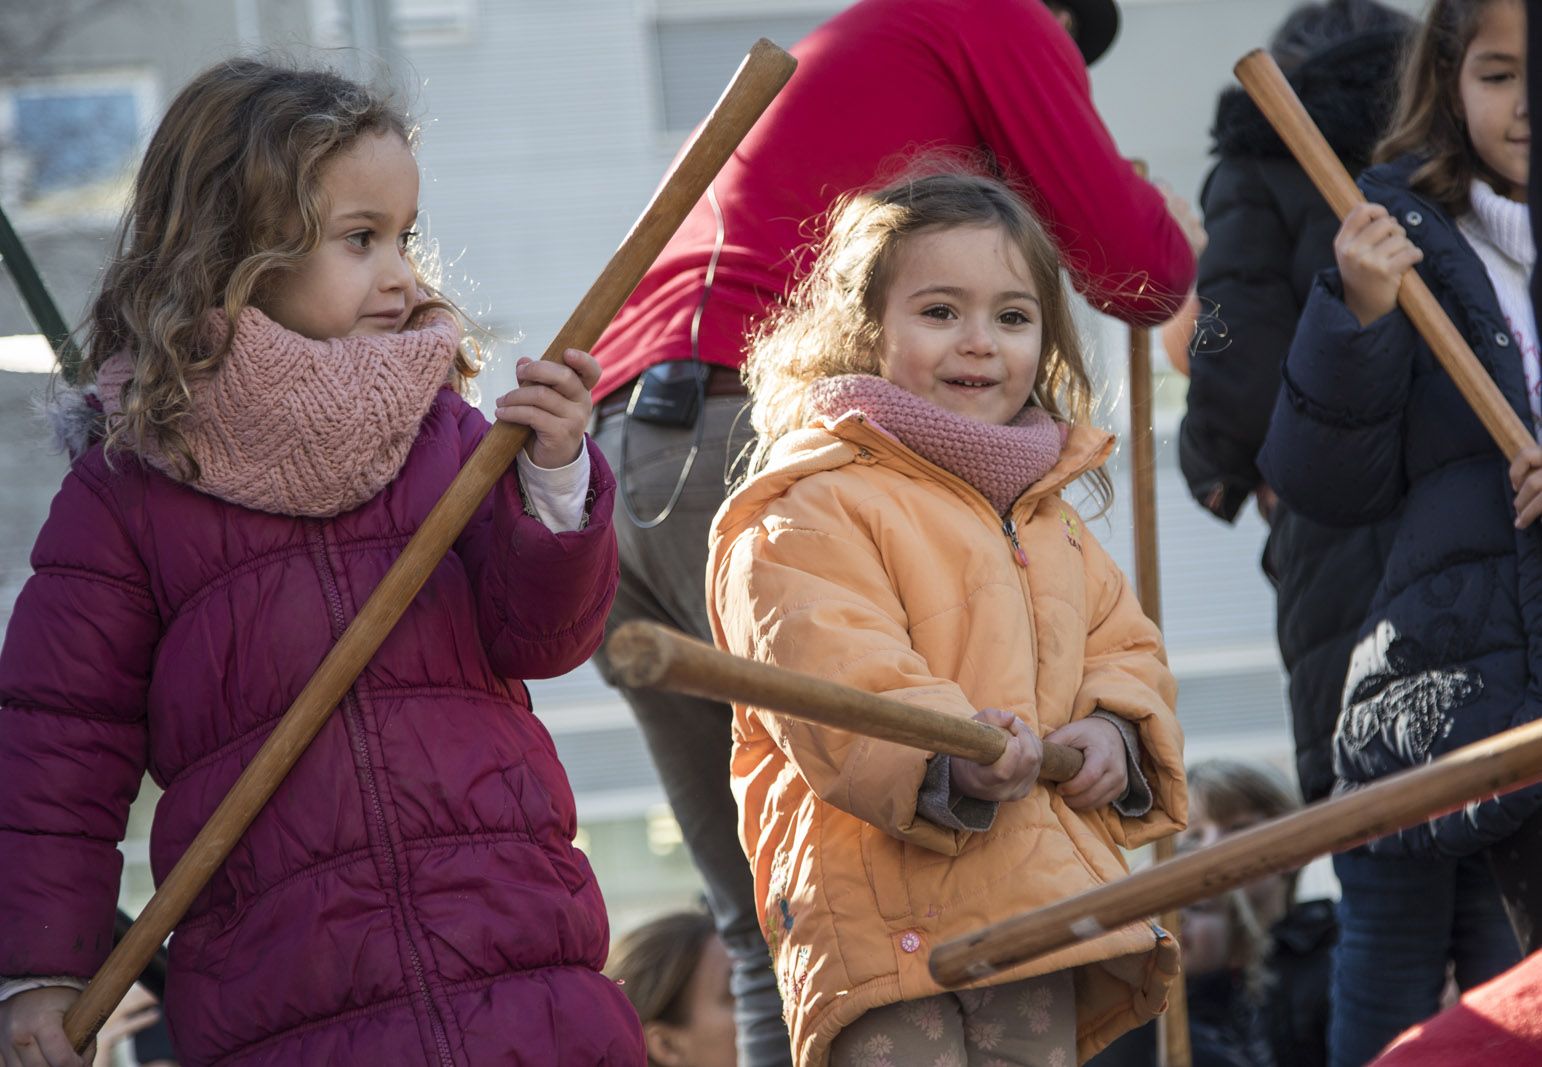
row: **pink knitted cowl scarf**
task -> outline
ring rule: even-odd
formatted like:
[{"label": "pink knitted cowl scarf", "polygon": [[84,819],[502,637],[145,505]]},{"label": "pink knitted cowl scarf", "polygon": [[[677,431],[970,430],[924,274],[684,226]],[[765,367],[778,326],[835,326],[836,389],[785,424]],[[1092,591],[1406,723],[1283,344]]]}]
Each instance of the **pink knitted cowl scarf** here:
[{"label": "pink knitted cowl scarf", "polygon": [[[245,309],[239,317],[231,350],[213,373],[190,383],[190,413],[180,430],[200,470],[195,489],[254,510],[290,516],[328,517],[353,509],[379,493],[400,471],[437,390],[447,383],[460,338],[459,328],[449,313],[430,311],[417,327],[392,335],[363,336],[317,341],[285,329],[253,307]],[[133,355],[122,351],[106,361],[95,377],[103,409],[109,419],[121,410],[121,395],[134,373]],[[151,444],[139,451],[146,462],[174,478],[180,477],[173,460]],[[210,313],[205,335],[212,344],[223,338],[228,319],[221,311]]]},{"label": "pink knitted cowl scarf", "polygon": [[869,375],[841,375],[816,380],[809,388],[810,405],[816,413],[835,419],[855,409],[924,458],[963,479],[986,497],[998,514],[1005,516],[1019,496],[1048,473],[1059,460],[1068,428],[1037,406],[1027,405],[1009,425],[990,424],[948,411],[880,377]]}]

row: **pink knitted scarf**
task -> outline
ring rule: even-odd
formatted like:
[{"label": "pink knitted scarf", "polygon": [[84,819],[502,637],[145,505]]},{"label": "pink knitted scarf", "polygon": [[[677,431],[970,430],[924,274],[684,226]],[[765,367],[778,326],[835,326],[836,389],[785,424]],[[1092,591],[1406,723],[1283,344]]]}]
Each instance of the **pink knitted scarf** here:
[{"label": "pink knitted scarf", "polygon": [[946,410],[880,377],[860,374],[820,378],[810,386],[808,396],[814,412],[834,419],[856,409],[924,458],[965,480],[984,495],[999,515],[1007,515],[1016,499],[1054,468],[1061,454],[1068,429],[1039,407],[1028,405],[1006,426],[986,423]]},{"label": "pink knitted scarf", "polygon": [[[460,330],[448,312],[429,312],[417,327],[398,334],[363,336],[317,341],[285,329],[253,307],[239,316],[232,348],[212,374],[189,383],[192,411],[180,429],[200,472],[195,487],[215,497],[259,511],[292,516],[327,517],[353,509],[379,493],[401,469],[435,394],[447,381],[460,339]],[[103,409],[109,418],[120,411],[122,392],[134,375],[134,358],[125,350],[106,360],[96,377]],[[180,477],[171,458],[151,444],[140,451],[146,461],[174,478]],[[211,312],[204,336],[213,345],[223,339],[228,320],[222,311]]]}]

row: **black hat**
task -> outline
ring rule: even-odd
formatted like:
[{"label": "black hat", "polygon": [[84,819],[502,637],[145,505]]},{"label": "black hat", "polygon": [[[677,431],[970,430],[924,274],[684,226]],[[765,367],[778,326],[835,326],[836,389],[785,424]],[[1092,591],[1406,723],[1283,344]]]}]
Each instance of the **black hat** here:
[{"label": "black hat", "polygon": [[1059,6],[1070,12],[1074,19],[1076,28],[1074,39],[1086,62],[1089,66],[1098,60],[1110,47],[1118,32],[1120,20],[1119,11],[1115,0],[1049,0],[1051,6]]}]

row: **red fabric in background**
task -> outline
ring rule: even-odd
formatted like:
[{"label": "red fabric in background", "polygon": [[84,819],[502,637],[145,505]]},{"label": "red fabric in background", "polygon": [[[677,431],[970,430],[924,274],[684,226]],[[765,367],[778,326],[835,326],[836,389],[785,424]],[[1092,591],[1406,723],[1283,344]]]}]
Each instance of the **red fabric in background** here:
[{"label": "red fabric in background", "polygon": [[1464,995],[1458,1004],[1404,1033],[1373,1063],[1374,1067],[1448,1067],[1459,1064],[1482,1064],[1509,1067],[1542,1066],[1542,953],[1534,954],[1498,977]]},{"label": "red fabric in background", "polygon": [[[1194,277],[1194,261],[1188,245],[1157,192],[1122,158],[1092,104],[1087,73],[1075,46],[1040,0],[862,0],[824,24],[791,50],[801,63],[793,78],[713,184],[725,217],[725,241],[700,329],[700,356],[708,362],[738,366],[745,333],[786,290],[817,232],[807,222],[824,212],[837,194],[891,178],[920,151],[991,149],[1002,172],[1027,192],[1060,244],[1077,286],[1100,308],[1129,321],[1156,324],[1177,309]],[[606,367],[595,397],[601,398],[657,362],[691,358],[690,330],[718,229],[706,200],[698,203],[593,351]]]}]

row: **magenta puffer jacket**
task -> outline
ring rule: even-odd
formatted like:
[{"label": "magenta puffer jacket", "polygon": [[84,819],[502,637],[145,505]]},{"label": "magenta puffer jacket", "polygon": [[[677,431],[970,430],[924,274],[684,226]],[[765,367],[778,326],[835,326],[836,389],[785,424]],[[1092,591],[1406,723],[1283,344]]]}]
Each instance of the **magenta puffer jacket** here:
[{"label": "magenta puffer jacket", "polygon": [[[512,469],[484,503],[368,667],[175,931],[165,1009],[184,1064],[642,1065],[640,1025],[622,993],[601,974],[609,935],[601,894],[584,855],[574,847],[575,803],[552,744],[518,679],[556,676],[578,665],[596,648],[617,581],[612,475],[594,447],[588,527],[556,535],[524,512]],[[296,519],[251,511],[192,490],[122,455],[109,466],[98,445],[74,462],[42,531],[0,658],[0,975],[90,975],[107,955],[121,865],[116,845],[145,767],[163,788],[150,847],[157,880],[165,876],[486,432],[486,420],[447,388],[434,400],[400,475],[369,503],[332,519]]]}]

